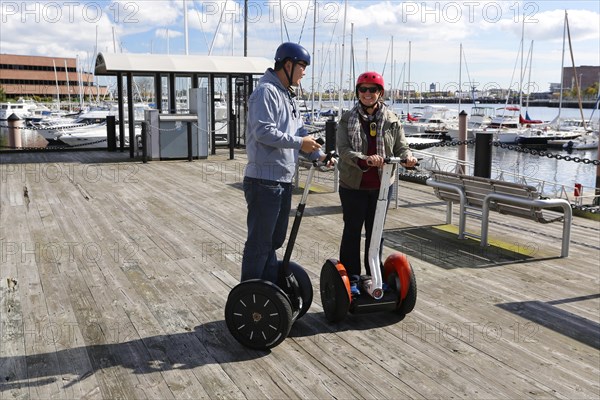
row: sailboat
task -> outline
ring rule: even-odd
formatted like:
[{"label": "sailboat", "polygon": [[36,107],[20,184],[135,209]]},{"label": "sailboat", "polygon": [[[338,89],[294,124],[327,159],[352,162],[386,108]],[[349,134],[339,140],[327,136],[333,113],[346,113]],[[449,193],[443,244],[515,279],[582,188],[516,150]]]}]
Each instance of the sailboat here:
[{"label": "sailboat", "polygon": [[[561,148],[570,143],[571,149],[577,138],[588,133],[588,131],[583,114],[579,81],[575,72],[575,82],[578,95],[581,120],[566,120],[561,118],[562,102],[564,78],[564,62],[565,38],[568,38],[569,46],[573,68],[576,68],[573,56],[568,18],[567,12],[565,11],[563,34],[563,53],[561,67],[561,84],[558,116],[553,121],[548,124],[544,124],[538,127],[534,127],[531,122],[526,121],[529,131],[526,135],[520,136],[517,140],[519,144],[526,146],[533,146],[556,147]],[[587,146],[589,141],[587,139],[582,146]]]}]

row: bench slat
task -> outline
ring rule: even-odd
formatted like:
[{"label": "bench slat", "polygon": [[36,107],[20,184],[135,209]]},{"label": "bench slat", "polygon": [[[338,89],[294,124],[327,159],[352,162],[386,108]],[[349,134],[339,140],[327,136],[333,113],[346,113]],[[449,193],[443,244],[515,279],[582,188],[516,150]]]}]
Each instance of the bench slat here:
[{"label": "bench slat", "polygon": [[[468,176],[446,171],[431,171],[431,177],[436,181],[454,185],[461,188],[465,195],[467,204],[465,205],[475,208],[482,208],[486,196],[491,193],[497,193],[510,196],[533,200],[539,199],[539,194],[536,188],[529,185],[503,181],[475,176]],[[523,206],[506,203],[499,201],[495,201],[490,204],[490,210],[505,214],[531,219],[539,222],[545,220],[542,209],[533,205],[529,206]],[[434,192],[438,198],[444,201],[459,202],[460,198],[456,192],[438,187],[434,187]]]}]

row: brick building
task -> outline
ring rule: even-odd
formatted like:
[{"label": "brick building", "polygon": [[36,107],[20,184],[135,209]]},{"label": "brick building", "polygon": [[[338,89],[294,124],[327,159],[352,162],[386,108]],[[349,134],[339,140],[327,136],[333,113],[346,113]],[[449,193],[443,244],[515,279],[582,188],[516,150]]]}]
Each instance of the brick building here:
[{"label": "brick building", "polygon": [[57,90],[60,95],[61,100],[66,100],[69,95],[73,99],[83,93],[84,96],[97,96],[99,91],[100,96],[104,96],[107,92],[107,88],[94,86],[94,78],[92,74],[86,72],[80,73],[77,69],[77,60],[73,58],[51,57],[20,55],[0,54],[0,85],[8,98],[31,97],[36,96],[42,98],[56,98]]},{"label": "brick building", "polygon": [[[581,89],[584,90],[589,87],[593,85],[598,83],[600,79],[600,66],[590,66],[582,65],[575,68],[579,82],[579,84]],[[563,82],[563,86],[565,89],[571,89],[575,88],[575,76],[573,67],[564,67]]]}]

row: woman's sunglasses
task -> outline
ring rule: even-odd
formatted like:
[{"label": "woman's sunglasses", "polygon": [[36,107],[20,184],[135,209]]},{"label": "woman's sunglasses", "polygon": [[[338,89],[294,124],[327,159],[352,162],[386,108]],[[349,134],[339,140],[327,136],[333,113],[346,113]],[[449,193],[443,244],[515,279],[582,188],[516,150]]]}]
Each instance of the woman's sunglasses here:
[{"label": "woman's sunglasses", "polygon": [[358,88],[358,91],[362,93],[366,93],[368,90],[368,92],[374,94],[372,93],[376,93],[380,90],[379,89],[378,87],[366,87],[362,86]]}]

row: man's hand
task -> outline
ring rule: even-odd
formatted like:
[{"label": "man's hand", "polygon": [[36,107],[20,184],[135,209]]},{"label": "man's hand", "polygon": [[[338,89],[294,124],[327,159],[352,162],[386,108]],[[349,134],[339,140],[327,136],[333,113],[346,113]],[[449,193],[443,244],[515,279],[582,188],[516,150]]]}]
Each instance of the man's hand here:
[{"label": "man's hand", "polygon": [[320,149],[321,145],[316,141],[313,135],[309,135],[302,138],[302,142],[301,149],[304,153],[311,153]]},{"label": "man's hand", "polygon": [[[336,164],[338,156],[335,152],[334,154],[332,154],[327,161],[326,167],[330,168],[334,166]],[[328,154],[324,154],[319,157],[319,161],[322,162],[323,162],[327,159],[329,155]]]}]

